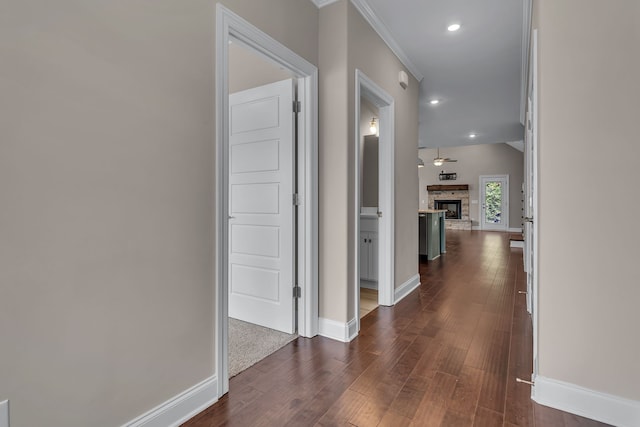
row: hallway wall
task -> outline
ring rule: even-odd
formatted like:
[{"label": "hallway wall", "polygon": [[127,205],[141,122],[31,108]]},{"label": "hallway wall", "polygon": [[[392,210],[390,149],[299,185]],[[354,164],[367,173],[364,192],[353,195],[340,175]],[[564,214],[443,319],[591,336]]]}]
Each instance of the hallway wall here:
[{"label": "hallway wall", "polygon": [[[0,167],[0,335],[0,400],[11,399],[11,427],[109,427],[120,425],[215,374],[213,260],[215,2],[204,0],[181,2],[170,0],[111,1],[107,2],[23,0],[19,2],[0,2]],[[318,10],[311,2],[295,0],[225,0],[225,4],[311,62],[318,63]]]},{"label": "hallway wall", "polygon": [[638,133],[640,86],[638,79],[640,72],[640,2],[629,0],[606,2],[595,0],[539,0],[535,2],[534,27],[539,29],[539,125],[540,205],[538,221],[540,235],[539,288],[539,363],[540,375],[596,391],[634,400],[640,409],[640,341],[638,337],[640,289],[637,269],[640,228],[636,226],[640,200],[636,196],[640,179]]}]

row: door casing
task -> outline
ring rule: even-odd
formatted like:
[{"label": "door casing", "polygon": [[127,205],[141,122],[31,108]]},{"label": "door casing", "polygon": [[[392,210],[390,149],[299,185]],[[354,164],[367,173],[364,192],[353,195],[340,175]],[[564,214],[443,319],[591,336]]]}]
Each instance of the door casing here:
[{"label": "door casing", "polygon": [[318,172],[317,164],[318,152],[317,144],[318,124],[318,68],[310,63],[218,2],[216,9],[216,39],[215,84],[216,125],[215,146],[215,237],[214,281],[215,297],[215,361],[219,398],[229,390],[228,371],[228,217],[229,208],[228,179],[229,102],[228,75],[228,48],[230,37],[236,38],[248,47],[265,56],[291,72],[298,80],[298,97],[302,110],[298,115],[297,183],[299,202],[297,218],[297,283],[301,290],[301,296],[298,302],[298,334],[305,337],[312,337],[318,334]]},{"label": "door casing", "polygon": [[[538,290],[539,286],[538,277],[539,268],[538,263],[539,234],[538,209],[538,174],[539,170],[538,159],[538,97],[537,93],[538,87],[538,57],[537,53],[538,39],[538,30],[533,30],[530,56],[529,89],[530,107],[531,133],[530,146],[525,146],[525,157],[530,156],[527,160],[530,168],[530,185],[525,187],[527,194],[525,193],[526,205],[531,209],[527,209],[526,216],[532,218],[528,231],[531,238],[530,246],[529,263],[530,273],[528,273],[528,291],[531,295],[530,300],[531,305],[530,310],[532,318],[533,352],[533,364],[532,381],[535,381],[538,374],[538,317],[539,313],[538,304]],[[532,397],[535,397],[535,387],[532,387]]]}]

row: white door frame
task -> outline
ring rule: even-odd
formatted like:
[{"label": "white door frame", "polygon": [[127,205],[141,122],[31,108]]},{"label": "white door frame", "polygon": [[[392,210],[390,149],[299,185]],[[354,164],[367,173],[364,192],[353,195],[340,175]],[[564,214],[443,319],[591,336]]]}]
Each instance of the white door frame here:
[{"label": "white door frame", "polygon": [[[525,197],[532,197],[532,202],[533,212],[530,212],[528,216],[532,218],[533,235],[531,249],[533,256],[531,268],[532,270],[532,278],[531,289],[527,289],[531,294],[531,307],[532,323],[533,345],[533,364],[532,381],[535,381],[538,374],[538,315],[539,311],[538,306],[538,251],[539,245],[538,212],[538,131],[538,58],[537,50],[538,36],[538,30],[534,30],[532,36],[531,51],[529,93],[531,100],[531,118],[532,136],[531,141],[532,169],[532,185],[533,189],[530,194]],[[535,393],[535,387],[532,387],[532,398]],[[525,151],[529,148],[525,146]]]},{"label": "white door frame", "polygon": [[216,105],[215,176],[215,303],[216,309],[215,322],[215,351],[219,398],[229,390],[228,371],[228,213],[229,200],[228,187],[229,96],[228,83],[228,47],[230,37],[235,37],[247,46],[274,61],[298,77],[298,98],[303,110],[298,116],[298,167],[297,182],[299,199],[297,229],[297,280],[302,294],[298,302],[298,334],[305,337],[312,337],[318,334],[318,172],[317,164],[318,152],[317,144],[318,72],[316,67],[218,2],[216,8],[216,28],[215,95]]},{"label": "white door frame", "polygon": [[378,305],[393,306],[395,285],[394,274],[395,235],[394,222],[395,156],[395,112],[395,102],[391,96],[360,70],[355,69],[355,117],[357,121],[354,125],[355,130],[354,149],[356,154],[354,163],[355,171],[354,202],[354,236],[355,247],[353,263],[355,267],[353,281],[355,289],[355,314],[357,325],[356,331],[360,330],[359,302],[360,282],[360,248],[358,243],[360,238],[360,150],[361,133],[359,123],[362,96],[378,107],[379,113],[379,183],[378,190],[379,194],[378,211],[382,213],[378,221]]},{"label": "white door frame", "polygon": [[[509,198],[510,194],[509,191],[509,175],[479,175],[479,195],[480,201],[479,206],[480,230],[509,231],[509,211],[510,207]],[[492,180],[490,179],[505,180],[505,187],[503,190],[503,210],[501,213],[501,218],[503,221],[504,227],[487,228],[485,224],[484,209],[483,210],[484,200],[483,196],[484,192],[483,180]]]}]

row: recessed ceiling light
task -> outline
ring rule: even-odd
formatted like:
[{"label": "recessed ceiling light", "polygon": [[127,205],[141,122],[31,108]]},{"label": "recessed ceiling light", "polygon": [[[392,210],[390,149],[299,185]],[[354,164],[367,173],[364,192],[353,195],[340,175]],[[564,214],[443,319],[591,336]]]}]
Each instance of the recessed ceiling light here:
[{"label": "recessed ceiling light", "polygon": [[452,24],[447,27],[448,31],[453,32],[458,31],[461,27],[461,25],[457,23],[453,23],[455,24]]},{"label": "recessed ceiling light", "polygon": [[440,103],[440,100],[438,99],[433,99],[428,102],[432,105],[436,105]]},{"label": "recessed ceiling light", "polygon": [[472,139],[477,137],[477,134],[475,133],[470,133],[469,135],[469,139],[470,138]]}]

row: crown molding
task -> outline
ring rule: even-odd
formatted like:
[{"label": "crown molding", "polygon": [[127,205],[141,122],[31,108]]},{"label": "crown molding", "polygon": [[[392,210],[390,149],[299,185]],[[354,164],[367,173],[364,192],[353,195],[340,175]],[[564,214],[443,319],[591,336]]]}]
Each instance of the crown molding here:
[{"label": "crown molding", "polygon": [[[389,30],[382,21],[376,14],[366,0],[351,0],[351,2],[358,11],[396,56],[400,61],[420,83],[424,77],[420,72],[415,64],[411,60],[394,38]],[[310,0],[315,4],[318,9],[340,0]]]},{"label": "crown molding", "polygon": [[[415,64],[410,59],[394,38],[389,30],[382,21],[376,14],[366,0],[351,0],[351,2],[354,6],[382,39],[401,62],[420,83],[424,77],[420,72]],[[316,1],[323,1],[321,0],[313,0]]]},{"label": "crown molding", "polygon": [[339,0],[311,0],[316,6],[317,8],[321,8],[337,1]]}]

